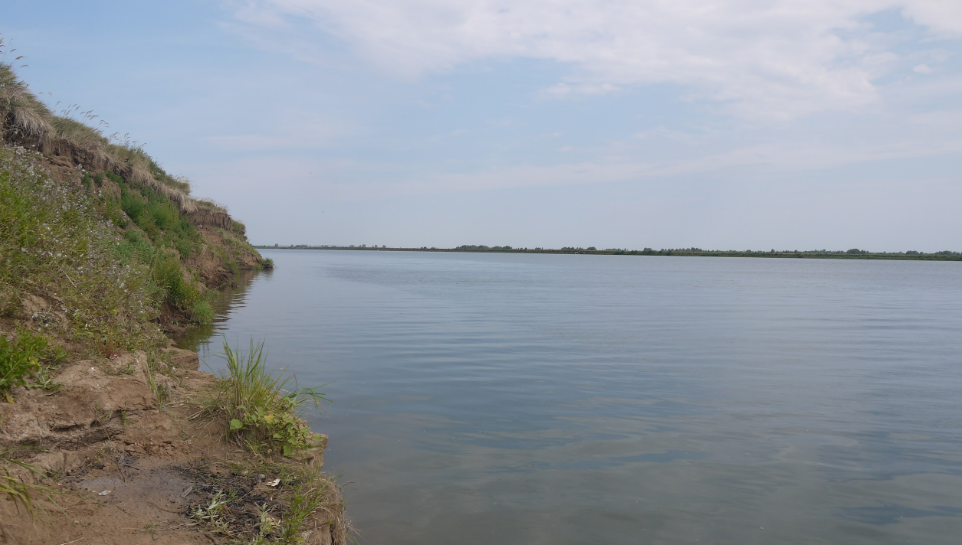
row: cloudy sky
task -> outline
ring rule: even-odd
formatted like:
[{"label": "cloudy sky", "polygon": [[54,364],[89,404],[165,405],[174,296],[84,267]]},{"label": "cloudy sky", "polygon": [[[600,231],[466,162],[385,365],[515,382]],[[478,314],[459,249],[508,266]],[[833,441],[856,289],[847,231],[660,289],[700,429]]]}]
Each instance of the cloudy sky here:
[{"label": "cloudy sky", "polygon": [[129,2],[6,0],[0,24],[5,42],[27,58],[21,76],[50,103],[78,103],[137,140],[171,172],[191,178],[196,196],[215,198],[246,223],[253,243],[436,246],[475,244],[526,246],[675,247],[782,249],[962,250],[962,2],[939,0],[295,0]]}]

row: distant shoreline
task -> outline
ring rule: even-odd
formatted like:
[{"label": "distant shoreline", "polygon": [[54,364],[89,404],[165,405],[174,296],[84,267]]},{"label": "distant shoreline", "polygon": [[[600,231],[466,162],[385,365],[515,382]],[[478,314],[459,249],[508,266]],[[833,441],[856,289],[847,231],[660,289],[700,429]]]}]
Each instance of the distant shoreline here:
[{"label": "distant shoreline", "polygon": [[949,251],[932,253],[912,252],[886,252],[876,253],[859,250],[836,251],[750,251],[683,249],[669,249],[653,250],[649,248],[641,250],[577,248],[548,249],[542,248],[484,247],[477,246],[452,248],[352,246],[313,246],[303,245],[281,246],[267,246],[255,245],[255,249],[314,250],[422,252],[464,253],[498,253],[543,254],[612,255],[661,256],[721,257],[777,258],[790,259],[842,259],[887,260],[944,261],[962,261],[962,253]]}]

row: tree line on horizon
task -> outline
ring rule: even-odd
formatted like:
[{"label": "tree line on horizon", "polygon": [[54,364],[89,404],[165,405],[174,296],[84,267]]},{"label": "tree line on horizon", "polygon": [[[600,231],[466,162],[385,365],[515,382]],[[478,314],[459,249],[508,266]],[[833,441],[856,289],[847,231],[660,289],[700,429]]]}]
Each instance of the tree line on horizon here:
[{"label": "tree line on horizon", "polygon": [[[565,246],[559,249],[539,247],[532,248],[524,247],[513,247],[509,245],[462,245],[452,248],[422,247],[389,247],[385,245],[312,245],[302,244],[283,246],[274,243],[273,248],[298,249],[410,250],[456,252],[502,252],[525,253],[593,253],[609,255],[686,255],[741,256],[816,256],[859,257],[880,256],[914,258],[930,257],[949,258],[956,257],[962,259],[962,252],[947,250],[932,252],[924,252],[913,250],[902,252],[876,252],[855,248],[840,250],[817,249],[813,250],[706,250],[696,247],[659,249],[655,250],[647,246],[641,250],[630,250],[626,248],[611,248],[599,249],[594,246],[583,247]],[[269,248],[269,246],[256,246],[260,248]]]}]

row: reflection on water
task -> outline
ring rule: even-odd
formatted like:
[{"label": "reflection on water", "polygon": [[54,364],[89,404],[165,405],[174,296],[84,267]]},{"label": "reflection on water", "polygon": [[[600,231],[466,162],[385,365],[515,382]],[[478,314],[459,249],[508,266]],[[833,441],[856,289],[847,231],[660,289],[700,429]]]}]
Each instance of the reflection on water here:
[{"label": "reflection on water", "polygon": [[[962,530],[962,266],[952,263],[362,252],[266,251],[279,268],[230,294],[213,332],[233,342],[266,339],[271,365],[291,368],[305,386],[331,382],[324,390],[335,402],[311,426],[331,436],[327,467],[354,482],[346,491],[350,515],[363,532],[362,543],[448,544],[453,543],[798,543],[957,543]],[[209,357],[220,347],[200,333],[190,341]]]},{"label": "reflection on water", "polygon": [[273,273],[272,269],[258,271],[241,271],[232,278],[228,287],[216,293],[215,297],[211,304],[215,314],[215,318],[211,324],[203,325],[196,325],[189,328],[179,337],[174,340],[179,348],[202,352],[212,338],[220,334],[226,329],[226,325],[233,313],[244,308],[248,291],[257,280],[269,281]]}]

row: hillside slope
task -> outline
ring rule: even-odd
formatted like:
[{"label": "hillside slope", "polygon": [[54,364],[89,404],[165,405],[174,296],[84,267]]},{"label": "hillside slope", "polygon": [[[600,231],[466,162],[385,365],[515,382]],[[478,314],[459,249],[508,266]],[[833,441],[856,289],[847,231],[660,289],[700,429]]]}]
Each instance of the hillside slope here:
[{"label": "hillside slope", "polygon": [[190,185],[186,179],[169,175],[134,142],[116,140],[115,135],[105,137],[100,129],[80,122],[76,117],[93,124],[97,117],[76,107],[55,114],[33,94],[8,65],[0,64],[0,136],[5,147],[36,153],[17,156],[29,161],[38,172],[45,172],[65,189],[74,192],[120,236],[135,260],[151,268],[155,284],[163,293],[161,314],[169,328],[182,321],[209,321],[212,313],[204,291],[224,285],[236,271],[271,266],[247,241],[245,226],[230,216],[226,209],[208,200],[199,200],[190,196]]},{"label": "hillside slope", "polygon": [[55,116],[16,77],[10,66],[0,64],[0,543],[246,543],[346,543],[347,525],[337,485],[321,473],[326,436],[312,433],[299,412],[310,402],[325,399],[312,389],[284,390],[287,376],[264,367],[260,354],[219,377],[198,371],[198,354],[175,348],[168,335],[178,333],[188,322],[203,323],[212,320],[211,298],[240,271],[273,266],[247,242],[244,226],[213,202],[194,199],[185,179],[172,177],[136,145],[116,142],[67,115]]}]

